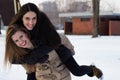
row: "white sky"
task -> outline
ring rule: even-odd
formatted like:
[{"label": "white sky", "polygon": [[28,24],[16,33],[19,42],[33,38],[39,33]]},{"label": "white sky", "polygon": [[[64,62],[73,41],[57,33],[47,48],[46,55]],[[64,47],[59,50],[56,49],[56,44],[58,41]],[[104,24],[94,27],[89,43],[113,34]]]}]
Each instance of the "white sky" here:
[{"label": "white sky", "polygon": [[48,0],[20,0],[21,5],[22,5],[29,2],[35,3],[37,5],[42,2],[46,1]]},{"label": "white sky", "polygon": [[115,1],[111,0],[100,0],[101,4],[101,8],[107,11],[113,11],[115,13],[120,13],[120,4],[119,6],[120,0],[113,0]]},{"label": "white sky", "polygon": [[[103,36],[96,38],[91,38],[91,35],[84,36],[82,35],[67,35],[67,36],[74,46],[75,50],[75,56],[74,56],[77,62],[81,65],[87,65],[94,64],[102,70],[104,74],[104,76],[103,80],[119,80],[120,78],[120,36]],[[0,80],[26,80],[26,75],[25,71],[22,67],[17,65],[13,65],[10,70],[5,71],[4,67],[2,66],[3,64],[4,53],[5,39],[5,31],[2,30],[2,35],[0,35]],[[72,80],[99,80],[95,77],[91,77],[93,78],[87,76],[87,75],[81,77],[77,77],[72,75]]]},{"label": "white sky", "polygon": [[[120,13],[120,0],[113,0],[115,1],[111,0],[100,0],[101,5],[100,9],[102,9],[102,11],[111,11],[115,13]],[[48,1],[48,0],[20,0],[21,5],[22,5],[29,2],[35,3],[38,7],[39,3],[41,3],[45,1]],[[53,1],[54,0],[50,0],[49,1]],[[89,0],[89,1],[90,1],[91,0]]]}]

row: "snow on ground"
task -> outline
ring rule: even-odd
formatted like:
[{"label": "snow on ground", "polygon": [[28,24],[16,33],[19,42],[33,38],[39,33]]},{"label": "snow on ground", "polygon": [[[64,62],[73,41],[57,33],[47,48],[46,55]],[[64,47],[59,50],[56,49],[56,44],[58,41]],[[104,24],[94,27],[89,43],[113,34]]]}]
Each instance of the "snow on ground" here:
[{"label": "snow on ground", "polygon": [[[120,73],[119,75],[120,69],[119,70],[120,66],[120,36],[101,36],[97,38],[91,38],[91,35],[66,35],[72,43],[74,45],[75,51],[76,53],[74,57],[76,60],[80,65],[87,65],[94,64],[102,70],[104,74],[103,80],[116,80],[120,79]],[[15,65],[11,66],[11,69],[7,69],[7,71],[3,65],[4,54],[5,40],[5,32],[6,31],[2,30],[2,35],[0,35],[0,80],[26,80],[26,74],[24,69],[19,65]],[[81,77],[77,77],[72,75],[72,80],[97,80],[97,78],[96,77],[92,77],[92,78],[87,76],[87,75]],[[72,66],[72,63],[71,64]]]}]

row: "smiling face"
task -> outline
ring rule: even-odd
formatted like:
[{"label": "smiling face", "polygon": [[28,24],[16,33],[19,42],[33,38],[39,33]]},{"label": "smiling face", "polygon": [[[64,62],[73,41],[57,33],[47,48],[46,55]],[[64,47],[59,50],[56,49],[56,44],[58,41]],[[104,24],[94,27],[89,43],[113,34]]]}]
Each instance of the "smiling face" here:
[{"label": "smiling face", "polygon": [[31,30],[33,29],[36,24],[37,20],[37,16],[35,12],[30,11],[28,12],[24,15],[22,19],[23,21],[23,23],[26,28],[26,29]]},{"label": "smiling face", "polygon": [[32,45],[27,35],[26,33],[25,35],[25,33],[21,31],[17,31],[14,35],[11,36],[13,37],[11,37],[14,43],[19,47],[23,48],[27,48],[31,49],[32,47]]}]

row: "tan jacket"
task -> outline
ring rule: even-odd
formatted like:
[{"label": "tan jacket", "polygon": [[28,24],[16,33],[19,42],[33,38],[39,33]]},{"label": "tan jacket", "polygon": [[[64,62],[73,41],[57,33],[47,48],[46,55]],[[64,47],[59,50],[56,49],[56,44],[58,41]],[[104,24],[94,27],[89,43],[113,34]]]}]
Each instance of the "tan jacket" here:
[{"label": "tan jacket", "polygon": [[[35,69],[36,73],[36,79],[39,80],[71,80],[70,72],[68,70],[65,66],[66,65],[62,64],[61,60],[60,60],[58,55],[57,54],[55,50],[51,50],[53,51],[49,52],[48,56],[49,54],[49,56],[48,60],[44,63],[40,64],[41,63],[38,63],[35,65],[28,66],[24,65],[24,67],[28,73],[33,72],[34,72]],[[74,48],[66,36],[62,34],[60,34],[61,39],[62,43],[63,44],[73,52],[73,56],[74,54]]]}]

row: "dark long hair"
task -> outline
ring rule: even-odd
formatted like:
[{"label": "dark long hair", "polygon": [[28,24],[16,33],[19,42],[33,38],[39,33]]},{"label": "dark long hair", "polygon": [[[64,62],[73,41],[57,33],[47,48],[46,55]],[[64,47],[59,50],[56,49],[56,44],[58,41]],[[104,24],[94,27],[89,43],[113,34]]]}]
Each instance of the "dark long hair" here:
[{"label": "dark long hair", "polygon": [[25,14],[30,11],[32,11],[36,13],[37,17],[37,22],[34,28],[32,28],[34,29],[30,31],[31,35],[31,39],[33,40],[35,39],[40,40],[49,46],[54,47],[54,48],[58,46],[60,43],[61,45],[61,41],[60,37],[51,21],[50,21],[48,17],[44,12],[40,11],[36,5],[32,3],[26,3],[28,4],[24,4],[18,12],[12,19],[10,23],[10,25],[13,24],[18,24],[24,26],[23,23],[22,19]]}]

